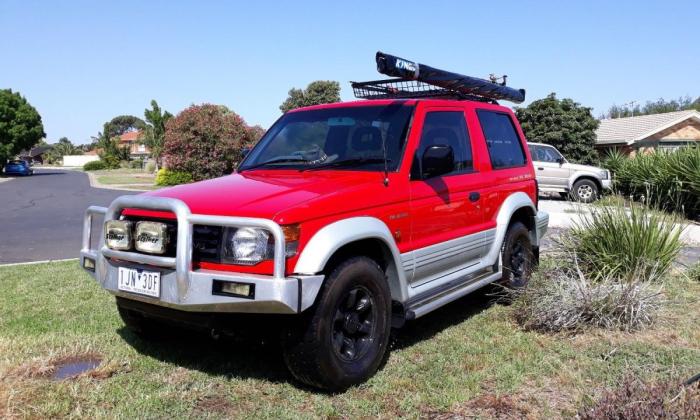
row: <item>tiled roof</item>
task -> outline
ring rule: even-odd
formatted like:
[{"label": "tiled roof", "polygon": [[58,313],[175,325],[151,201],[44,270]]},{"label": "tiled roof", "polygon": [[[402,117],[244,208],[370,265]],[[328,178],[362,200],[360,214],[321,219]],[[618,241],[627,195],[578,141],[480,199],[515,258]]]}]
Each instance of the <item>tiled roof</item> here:
[{"label": "tiled roof", "polygon": [[596,143],[600,144],[623,143],[630,144],[636,141],[641,140],[689,118],[694,118],[700,121],[700,112],[691,110],[673,112],[613,119],[605,119],[600,121],[600,125],[596,132]]},{"label": "tiled roof", "polygon": [[130,131],[125,133],[120,136],[120,142],[132,142],[138,139],[138,135],[139,136],[141,132],[137,130],[133,131]]}]

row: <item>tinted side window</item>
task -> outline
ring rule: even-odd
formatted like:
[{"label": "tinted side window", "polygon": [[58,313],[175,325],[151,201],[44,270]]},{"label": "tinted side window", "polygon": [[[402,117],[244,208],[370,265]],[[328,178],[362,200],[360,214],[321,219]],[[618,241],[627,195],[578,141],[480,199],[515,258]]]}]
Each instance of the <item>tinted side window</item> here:
[{"label": "tinted side window", "polygon": [[418,166],[425,150],[429,147],[435,145],[447,145],[452,147],[454,153],[455,163],[455,170],[449,174],[473,171],[472,152],[464,115],[464,113],[459,111],[435,111],[426,113],[419,146],[417,152],[414,162],[414,169],[413,174],[421,174]]},{"label": "tinted side window", "polygon": [[520,139],[510,118],[507,114],[484,110],[477,110],[477,114],[485,137],[488,148],[493,169],[499,169],[524,166],[526,162],[526,158],[522,146]]}]

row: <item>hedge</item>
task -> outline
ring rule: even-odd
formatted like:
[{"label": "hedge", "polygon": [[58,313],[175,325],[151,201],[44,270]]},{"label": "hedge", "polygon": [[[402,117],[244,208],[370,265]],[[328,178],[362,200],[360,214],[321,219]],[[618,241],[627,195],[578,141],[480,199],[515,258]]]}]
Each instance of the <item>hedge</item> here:
[{"label": "hedge", "polygon": [[107,165],[101,160],[97,160],[99,161],[92,161],[88,162],[83,165],[83,170],[87,171],[102,170],[107,169]]},{"label": "hedge", "polygon": [[171,186],[189,183],[193,181],[192,175],[186,172],[171,171],[163,168],[158,171],[156,177],[155,183],[159,186]]}]

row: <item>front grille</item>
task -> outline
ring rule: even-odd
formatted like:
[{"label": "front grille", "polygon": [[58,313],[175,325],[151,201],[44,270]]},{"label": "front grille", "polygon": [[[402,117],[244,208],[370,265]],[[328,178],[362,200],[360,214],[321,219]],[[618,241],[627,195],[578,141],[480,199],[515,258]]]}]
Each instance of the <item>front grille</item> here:
[{"label": "front grille", "polygon": [[221,262],[221,254],[222,234],[223,228],[219,226],[193,225],[193,261]]},{"label": "front grille", "polygon": [[[221,262],[221,249],[223,228],[219,226],[193,225],[193,261]],[[169,238],[169,242],[166,249],[166,253],[161,255],[168,257],[176,257],[177,239],[177,222],[173,220],[165,219],[138,217],[126,217],[125,219],[135,223],[139,221],[149,221],[158,222],[166,224]],[[131,252],[142,253],[134,248]]]}]

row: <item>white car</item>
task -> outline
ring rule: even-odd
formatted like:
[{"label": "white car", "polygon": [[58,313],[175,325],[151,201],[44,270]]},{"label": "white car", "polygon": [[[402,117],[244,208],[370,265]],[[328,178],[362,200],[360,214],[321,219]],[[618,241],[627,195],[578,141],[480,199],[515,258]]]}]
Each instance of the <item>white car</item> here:
[{"label": "white car", "polygon": [[557,149],[550,145],[539,143],[527,143],[529,148],[535,170],[540,192],[556,192],[566,197],[586,203],[592,202],[599,198],[604,189],[611,189],[612,183],[610,172],[605,169],[593,166],[569,163]]}]

